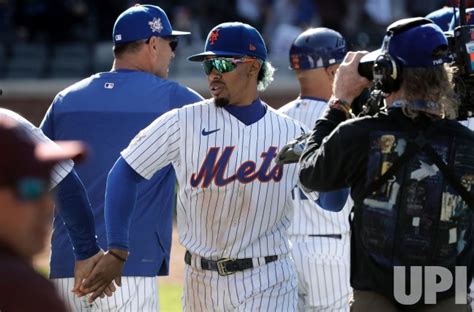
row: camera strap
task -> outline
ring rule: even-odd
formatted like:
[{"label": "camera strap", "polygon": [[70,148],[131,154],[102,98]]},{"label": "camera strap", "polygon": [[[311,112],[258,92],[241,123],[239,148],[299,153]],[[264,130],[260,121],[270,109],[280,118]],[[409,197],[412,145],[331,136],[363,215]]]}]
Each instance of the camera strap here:
[{"label": "camera strap", "polygon": [[458,178],[454,174],[448,167],[438,154],[429,143],[428,139],[438,126],[437,123],[430,123],[428,127],[425,131],[420,131],[406,120],[402,120],[402,115],[396,113],[391,116],[395,117],[395,120],[402,129],[409,134],[408,139],[407,146],[404,152],[383,175],[376,179],[369,185],[361,198],[364,199],[378,189],[390,179],[398,170],[401,166],[414,156],[417,151],[423,151],[428,157],[440,170],[448,182],[468,205],[472,209],[474,209],[474,199],[467,190],[460,182]]}]

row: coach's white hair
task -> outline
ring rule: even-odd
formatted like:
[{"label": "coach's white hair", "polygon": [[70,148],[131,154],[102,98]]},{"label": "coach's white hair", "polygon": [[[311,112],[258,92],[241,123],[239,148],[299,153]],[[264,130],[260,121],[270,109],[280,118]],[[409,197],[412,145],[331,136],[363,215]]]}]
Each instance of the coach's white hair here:
[{"label": "coach's white hair", "polygon": [[270,84],[274,79],[273,74],[274,76],[275,69],[270,62],[266,61],[264,61],[260,70],[257,81],[258,82],[257,86],[257,90],[260,91],[264,91]]}]

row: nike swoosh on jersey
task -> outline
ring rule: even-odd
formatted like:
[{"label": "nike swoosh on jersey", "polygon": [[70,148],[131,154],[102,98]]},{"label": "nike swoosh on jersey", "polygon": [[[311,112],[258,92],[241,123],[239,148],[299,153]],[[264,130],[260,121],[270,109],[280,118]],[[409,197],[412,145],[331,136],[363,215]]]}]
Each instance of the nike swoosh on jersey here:
[{"label": "nike swoosh on jersey", "polygon": [[220,128],[218,129],[213,130],[209,131],[206,131],[205,128],[202,130],[202,135],[205,136],[207,136],[220,130]]}]

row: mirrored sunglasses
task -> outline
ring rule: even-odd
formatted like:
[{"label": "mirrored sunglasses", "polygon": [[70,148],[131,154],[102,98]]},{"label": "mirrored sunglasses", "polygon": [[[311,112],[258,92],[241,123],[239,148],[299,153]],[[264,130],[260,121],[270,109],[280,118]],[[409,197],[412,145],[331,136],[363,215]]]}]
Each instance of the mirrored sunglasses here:
[{"label": "mirrored sunglasses", "polygon": [[17,197],[21,200],[28,201],[32,201],[40,199],[43,196],[49,191],[49,182],[41,179],[35,178],[23,178],[18,180],[16,184],[16,193]]},{"label": "mirrored sunglasses", "polygon": [[253,61],[256,58],[251,58],[245,57],[243,58],[214,58],[206,60],[203,61],[203,67],[206,74],[207,76],[211,73],[213,68],[215,68],[221,74],[230,72],[234,70],[237,66],[240,63],[244,63]]}]

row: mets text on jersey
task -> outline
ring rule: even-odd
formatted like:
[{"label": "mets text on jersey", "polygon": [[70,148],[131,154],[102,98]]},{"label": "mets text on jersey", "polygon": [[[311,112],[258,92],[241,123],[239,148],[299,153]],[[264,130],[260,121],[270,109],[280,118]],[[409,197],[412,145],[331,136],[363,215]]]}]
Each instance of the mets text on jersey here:
[{"label": "mets text on jersey", "polygon": [[219,156],[220,147],[215,147],[209,148],[207,155],[202,164],[198,172],[191,175],[190,183],[192,187],[199,187],[202,182],[201,188],[207,188],[214,181],[215,186],[224,186],[237,180],[241,183],[247,184],[252,182],[257,179],[261,182],[268,182],[272,180],[278,182],[281,180],[283,172],[283,166],[277,164],[271,168],[272,160],[276,157],[277,151],[277,147],[273,146],[269,147],[267,151],[262,153],[260,157],[264,158],[259,169],[254,161],[250,160],[243,162],[237,170],[235,174],[224,178],[224,174],[227,170],[228,164],[232,154],[235,150],[235,146],[227,146]]}]

